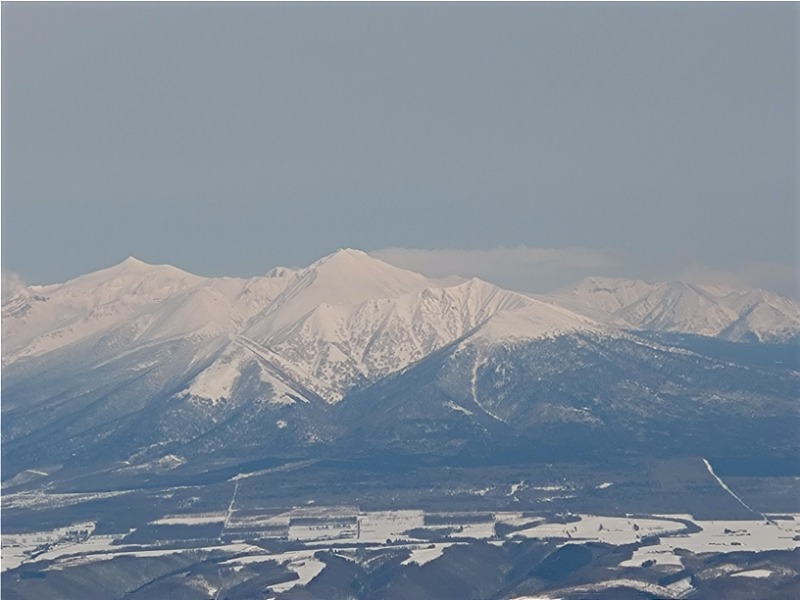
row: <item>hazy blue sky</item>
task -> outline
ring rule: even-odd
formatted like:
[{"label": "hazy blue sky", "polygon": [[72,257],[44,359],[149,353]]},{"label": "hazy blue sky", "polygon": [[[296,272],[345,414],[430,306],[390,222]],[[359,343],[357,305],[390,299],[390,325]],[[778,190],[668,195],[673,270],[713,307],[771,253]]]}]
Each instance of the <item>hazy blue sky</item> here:
[{"label": "hazy blue sky", "polygon": [[798,264],[798,4],[402,4],[2,3],[2,266],[31,282],[58,281],[135,256],[149,262],[170,263],[200,274],[254,275],[278,264],[303,265],[342,246],[361,248],[402,264],[482,275],[504,261],[503,283],[529,289],[546,288],[587,272],[655,277],[729,275],[788,291]]}]

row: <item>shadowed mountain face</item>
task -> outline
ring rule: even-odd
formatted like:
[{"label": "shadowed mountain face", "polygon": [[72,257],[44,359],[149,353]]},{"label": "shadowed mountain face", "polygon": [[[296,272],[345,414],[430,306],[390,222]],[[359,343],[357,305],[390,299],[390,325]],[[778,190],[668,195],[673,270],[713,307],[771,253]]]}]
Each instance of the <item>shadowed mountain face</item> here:
[{"label": "shadowed mountain face", "polygon": [[795,348],[787,343],[800,333],[800,310],[789,300],[768,292],[590,279],[568,293],[533,298],[474,279],[450,286],[386,264],[360,251],[342,250],[300,270],[279,269],[255,279],[201,278],[168,266],[152,266],[133,259],[60,285],[16,287],[3,304],[3,477],[50,464],[98,468],[112,465],[161,471],[196,467],[213,456],[221,465],[272,456],[324,457],[393,455],[451,461],[518,461],[529,457],[694,454],[788,456],[797,450],[798,383]]}]

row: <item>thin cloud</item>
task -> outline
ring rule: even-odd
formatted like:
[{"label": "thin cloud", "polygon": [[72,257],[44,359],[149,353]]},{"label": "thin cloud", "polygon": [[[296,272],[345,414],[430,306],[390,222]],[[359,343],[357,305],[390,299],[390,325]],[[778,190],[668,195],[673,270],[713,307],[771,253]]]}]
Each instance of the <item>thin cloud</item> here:
[{"label": "thin cloud", "polygon": [[370,252],[373,256],[394,265],[437,278],[445,278],[449,276],[477,277],[506,288],[520,291],[543,293],[570,286],[589,276],[603,276],[652,281],[681,281],[700,284],[726,284],[737,288],[756,287],[775,291],[791,297],[800,297],[800,286],[797,266],[778,263],[750,262],[724,270],[693,261],[670,266],[639,264],[638,258],[614,252],[605,252],[579,247],[553,248],[535,248],[522,245],[513,247],[499,247],[487,249],[447,249],[439,250],[392,247]]},{"label": "thin cloud", "polygon": [[676,279],[690,283],[707,284],[725,284],[738,287],[753,287],[773,290],[791,297],[800,297],[800,285],[797,266],[778,263],[749,262],[734,270],[723,270],[696,263],[683,266],[676,274]]},{"label": "thin cloud", "polygon": [[372,255],[391,264],[433,277],[445,277],[455,275],[467,278],[478,277],[504,287],[525,291],[544,292],[572,283],[588,275],[604,274],[617,267],[617,260],[608,254],[580,247],[554,248],[535,248],[522,245],[513,247],[499,247],[487,249],[450,249],[436,250],[393,247],[374,251]]},{"label": "thin cloud", "polygon": [[25,289],[26,285],[20,276],[13,272],[3,270],[1,283],[2,291],[2,302],[3,302]]}]

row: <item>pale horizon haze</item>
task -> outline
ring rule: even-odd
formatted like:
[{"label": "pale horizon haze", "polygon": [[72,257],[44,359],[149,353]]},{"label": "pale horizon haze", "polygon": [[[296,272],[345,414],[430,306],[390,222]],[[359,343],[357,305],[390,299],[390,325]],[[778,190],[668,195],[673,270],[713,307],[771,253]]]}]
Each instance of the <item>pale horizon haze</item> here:
[{"label": "pale horizon haze", "polygon": [[590,275],[749,284],[798,297],[800,166],[800,7],[795,3],[2,3],[2,269],[30,283],[54,283],[115,264],[130,256],[208,276],[254,276],[280,265],[303,266],[341,247],[358,248],[388,262],[432,276],[477,276],[516,290],[546,292]]}]

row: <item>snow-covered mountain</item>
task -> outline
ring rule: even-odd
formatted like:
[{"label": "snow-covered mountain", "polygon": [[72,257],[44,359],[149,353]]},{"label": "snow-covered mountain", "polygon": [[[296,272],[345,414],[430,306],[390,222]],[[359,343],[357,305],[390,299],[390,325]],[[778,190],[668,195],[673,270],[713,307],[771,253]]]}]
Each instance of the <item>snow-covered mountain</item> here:
[{"label": "snow-covered mountain", "polygon": [[116,334],[118,353],[159,340],[193,336],[207,338],[234,332],[244,326],[253,315],[280,293],[286,284],[286,277],[264,277],[247,280],[227,278],[211,279],[196,276],[167,265],[150,265],[133,258],[129,258],[116,266],[79,277],[62,284],[16,288],[12,296],[4,302],[2,309],[3,363],[8,365],[24,358],[39,356],[90,340]]},{"label": "snow-covered mountain", "polygon": [[491,334],[495,339],[518,337],[530,339],[562,331],[589,329],[594,326],[589,320],[522,295],[504,290],[480,280],[474,279],[465,283],[448,287],[430,287],[393,297],[372,298],[351,306],[322,303],[291,324],[263,337],[263,343],[304,371],[325,382],[340,394],[372,382],[404,368],[457,339],[470,335],[477,339]]},{"label": "snow-covered mountain", "polygon": [[696,334],[734,341],[788,342],[800,338],[800,304],[776,293],[754,288],[739,289],[721,285],[701,285],[678,282],[647,283],[643,281],[592,277],[584,280],[572,288],[556,293],[540,296],[544,300],[560,305],[603,322],[633,329]]},{"label": "snow-covered mountain", "polygon": [[636,335],[635,329],[697,333],[737,340],[788,340],[800,330],[797,306],[785,298],[763,291],[592,279],[565,293],[538,297],[505,290],[481,280],[439,281],[392,266],[357,250],[341,250],[302,269],[278,268],[254,278],[206,278],[167,265],[149,265],[130,257],[118,265],[59,284],[40,286],[10,285],[4,291],[2,310],[4,455],[16,469],[88,457],[127,464],[169,453],[185,457],[225,451],[239,457],[248,448],[286,452],[293,448],[329,443],[372,429],[386,432],[384,438],[357,434],[378,444],[438,430],[445,447],[460,447],[452,436],[539,436],[541,425],[559,423],[593,427],[613,423],[624,432],[647,420],[693,414],[712,414],[791,413],[785,401],[795,381],[784,372],[749,370],[746,383],[730,363]]},{"label": "snow-covered mountain", "polygon": [[800,333],[800,308],[789,299],[762,290],[591,278],[564,292],[537,297],[504,290],[478,279],[448,284],[388,264],[358,250],[342,249],[302,269],[275,268],[264,276],[249,278],[203,278],[166,265],[149,265],[131,257],[112,267],[59,284],[40,286],[9,285],[2,308],[3,364],[8,367],[26,359],[73,353],[84,356],[80,369],[92,368],[167,342],[184,348],[184,352],[173,351],[175,361],[185,365],[178,380],[185,382],[175,396],[215,402],[234,396],[238,387],[256,385],[259,399],[284,404],[314,396],[333,404],[349,393],[403,369],[456,340],[469,336],[468,344],[539,338],[573,331],[603,331],[605,335],[620,335],[621,328],[702,334],[732,340],[787,341]]},{"label": "snow-covered mountain", "polygon": [[[4,364],[8,366],[26,358],[42,356],[81,344],[103,342],[104,351],[96,356],[98,364],[167,339],[201,346],[197,356],[217,356],[193,377],[178,395],[215,402],[233,395],[243,372],[253,370],[264,384],[261,396],[280,403],[306,396],[290,382],[332,403],[341,399],[346,392],[398,371],[480,326],[494,336],[535,337],[557,331],[593,327],[589,320],[518,293],[503,290],[477,279],[448,287],[416,273],[394,267],[357,250],[344,249],[299,270],[276,269],[265,276],[248,279],[198,277],[170,266],[154,266],[129,257],[120,264],[61,284],[18,289],[3,306]],[[514,322],[499,326],[501,320]]]}]

